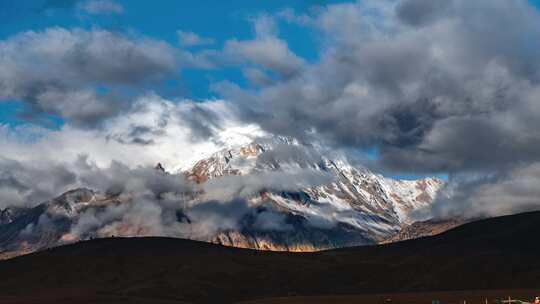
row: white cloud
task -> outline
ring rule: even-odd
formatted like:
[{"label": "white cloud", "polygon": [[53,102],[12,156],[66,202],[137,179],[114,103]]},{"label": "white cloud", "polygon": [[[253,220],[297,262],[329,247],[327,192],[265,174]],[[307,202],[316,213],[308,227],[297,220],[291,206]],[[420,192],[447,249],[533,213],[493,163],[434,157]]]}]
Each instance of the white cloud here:
[{"label": "white cloud", "polygon": [[[126,97],[121,98],[113,88],[128,85],[139,85],[152,82],[172,74],[176,71],[179,58],[177,51],[165,42],[144,37],[134,37],[99,29],[87,30],[78,28],[68,29],[55,27],[39,31],[29,31],[18,34],[0,42],[0,99],[15,99],[26,103],[32,114],[49,113],[58,114],[78,125],[94,126],[106,118],[116,115],[126,105]],[[96,90],[95,86],[104,86],[112,89],[110,93],[101,93]]]},{"label": "white cloud", "polygon": [[278,73],[283,76],[288,77],[293,75],[299,71],[305,64],[304,60],[292,52],[289,48],[287,42],[277,37],[277,29],[273,19],[269,16],[263,15],[253,20],[253,24],[255,32],[255,38],[251,40],[243,40],[231,39],[225,42],[224,54],[238,61],[243,62],[247,61],[261,67]]},{"label": "white cloud", "polygon": [[91,0],[81,3],[79,9],[80,9],[90,14],[123,14],[124,10],[123,6],[116,2],[112,0]]},{"label": "white cloud", "polygon": [[[254,125],[246,125],[237,118],[231,105],[227,102],[218,100],[199,103],[187,100],[172,102],[151,94],[140,97],[124,115],[109,119],[101,129],[82,129],[66,124],[59,130],[47,130],[22,126],[12,130],[7,127],[0,128],[0,144],[2,156],[24,162],[47,162],[53,160],[62,160],[69,163],[74,161],[82,154],[86,154],[101,167],[106,167],[115,159],[133,167],[143,165],[153,166],[160,161],[168,170],[177,170],[189,166],[195,161],[221,149],[227,144],[246,143],[255,137],[264,134]],[[196,122],[190,121],[190,117],[198,117]]]},{"label": "white cloud", "polygon": [[190,31],[186,31],[178,30],[177,33],[180,44],[184,46],[191,46],[204,45],[213,44],[214,42],[213,38],[202,37],[195,33]]},{"label": "white cloud", "polygon": [[237,57],[241,60],[246,60],[269,70],[277,72],[284,76],[290,76],[296,73],[303,66],[304,62],[301,58],[295,55],[288,47],[286,42],[280,39],[273,37],[267,37],[260,39],[239,41],[234,39],[227,41],[225,48],[225,52]]}]

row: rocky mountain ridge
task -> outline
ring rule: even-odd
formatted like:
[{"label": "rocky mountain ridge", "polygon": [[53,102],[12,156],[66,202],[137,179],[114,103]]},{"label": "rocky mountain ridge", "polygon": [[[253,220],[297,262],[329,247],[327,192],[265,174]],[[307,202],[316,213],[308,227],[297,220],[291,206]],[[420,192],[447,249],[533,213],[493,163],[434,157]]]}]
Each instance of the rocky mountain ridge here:
[{"label": "rocky mountain ridge", "polygon": [[[121,215],[154,206],[134,201],[129,194],[106,194],[95,190],[83,188],[73,190],[33,208],[8,208],[0,212],[0,255],[7,257],[84,239],[112,236],[173,236],[207,241],[231,246],[267,250],[294,251],[314,251],[323,249],[379,243],[398,233],[402,227],[412,223],[410,212],[429,206],[444,182],[435,178],[415,180],[395,180],[375,174],[364,168],[352,165],[346,158],[328,154],[319,148],[303,144],[291,138],[274,137],[260,139],[248,144],[226,148],[198,162],[190,169],[182,173],[199,190],[181,195],[182,202],[172,203],[161,197],[153,197],[160,207],[156,212],[158,218],[170,224],[158,231],[152,227],[151,218]],[[210,225],[231,220],[233,215],[235,223],[210,230],[199,222],[208,220]],[[223,219],[216,212],[205,214],[209,206],[223,211],[228,217]],[[156,168],[157,174],[168,174],[160,164]],[[238,217],[232,210],[241,206]]]},{"label": "rocky mountain ridge", "polygon": [[[302,251],[375,243],[397,233],[403,225],[412,223],[408,214],[414,210],[429,206],[443,182],[439,179],[429,178],[414,181],[389,179],[373,173],[366,169],[353,166],[343,158],[331,159],[322,155],[317,149],[306,147],[294,140],[287,138],[274,138],[260,142],[256,142],[234,149],[226,149],[196,163],[187,174],[189,178],[199,183],[230,175],[255,175],[260,172],[296,170],[302,169],[329,174],[334,178],[331,183],[303,189],[297,192],[262,191],[259,196],[251,199],[270,201],[282,211],[302,219],[308,219],[314,215],[338,224],[333,229],[326,229],[327,235],[330,231],[337,236],[351,234],[364,237],[354,237],[349,240],[331,241],[303,244],[301,240],[320,238],[293,235],[293,242],[258,234],[253,235],[249,230],[239,234],[237,231],[223,232],[211,241],[226,245],[241,247],[262,249]],[[294,231],[314,231],[314,227],[305,230],[305,225],[296,225]]]}]

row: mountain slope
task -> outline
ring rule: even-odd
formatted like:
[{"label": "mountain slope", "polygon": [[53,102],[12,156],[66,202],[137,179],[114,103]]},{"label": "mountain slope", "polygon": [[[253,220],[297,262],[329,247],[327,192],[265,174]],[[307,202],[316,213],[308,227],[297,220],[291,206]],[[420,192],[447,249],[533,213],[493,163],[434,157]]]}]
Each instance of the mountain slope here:
[{"label": "mountain slope", "polygon": [[540,246],[533,236],[540,234],[540,211],[472,222],[435,236],[385,245],[349,248],[311,253],[291,253],[267,252],[233,248],[185,240],[161,238],[129,238],[101,239],[78,243],[0,262],[0,272],[3,276],[0,286],[0,300],[4,297],[18,298],[18,303],[25,303],[27,297],[39,297],[43,303],[58,303],[67,298],[71,303],[99,297],[106,298],[113,304],[121,299],[138,299],[142,304],[161,300],[200,303],[231,303],[242,300],[287,296],[333,295],[458,290],[540,288]]},{"label": "mountain slope", "polygon": [[455,218],[457,219],[452,219],[440,220],[432,219],[424,221],[418,221],[408,225],[404,226],[398,233],[383,241],[380,243],[389,243],[413,239],[423,237],[436,235],[456,227],[465,223],[472,220],[465,220]]},{"label": "mountain slope", "polygon": [[[412,181],[388,179],[373,173],[364,168],[352,166],[346,159],[339,155],[329,156],[316,147],[304,145],[293,139],[282,137],[273,137],[259,140],[247,145],[224,150],[196,163],[192,169],[186,173],[190,179],[202,184],[230,176],[250,176],[255,177],[266,172],[296,172],[302,170],[332,177],[328,183],[303,188],[296,191],[274,191],[265,188],[249,199],[253,202],[262,201],[269,202],[279,210],[288,214],[288,223],[293,225],[295,233],[291,236],[281,233],[281,237],[274,234],[258,233],[246,228],[241,233],[224,231],[211,241],[236,247],[296,251],[304,251],[375,243],[399,232],[401,225],[411,223],[409,215],[412,211],[428,206],[434,199],[438,190],[444,184],[440,179],[430,178]],[[322,232],[311,236],[312,232]]]},{"label": "mountain slope", "polygon": [[[144,194],[104,192],[83,188],[73,190],[31,209],[5,209],[0,216],[0,256],[8,257],[70,242],[98,237],[119,236],[167,236],[201,240],[237,247],[284,251],[308,251],[377,243],[397,233],[402,226],[410,223],[410,212],[430,205],[442,184],[441,180],[429,178],[412,181],[393,180],[373,173],[364,168],[353,166],[342,156],[330,153],[318,147],[308,146],[290,138],[280,137],[264,137],[249,143],[227,148],[199,161],[190,169],[182,173],[194,186],[192,192]],[[160,183],[169,183],[171,176],[159,164],[150,175],[152,184],[160,189]],[[137,179],[136,184],[144,183]]]}]

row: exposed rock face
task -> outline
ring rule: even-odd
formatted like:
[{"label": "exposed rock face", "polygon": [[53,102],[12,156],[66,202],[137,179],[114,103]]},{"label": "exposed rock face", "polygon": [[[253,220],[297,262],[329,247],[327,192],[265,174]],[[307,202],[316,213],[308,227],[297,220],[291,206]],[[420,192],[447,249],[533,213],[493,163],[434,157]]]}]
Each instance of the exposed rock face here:
[{"label": "exposed rock face", "polygon": [[166,172],[166,171],[162,164],[161,163],[157,163],[157,166],[156,164],[155,169],[162,172]]},{"label": "exposed rock face", "polygon": [[[262,172],[307,169],[331,176],[332,182],[324,185],[303,188],[299,191],[291,192],[262,191],[250,200],[254,202],[261,201],[270,202],[290,218],[295,217],[293,228],[286,231],[261,232],[247,226],[240,231],[226,231],[209,240],[221,244],[239,247],[262,249],[297,251],[308,251],[339,247],[377,243],[398,232],[402,226],[410,223],[409,212],[427,206],[432,202],[443,182],[439,179],[429,178],[414,181],[389,179],[373,173],[366,169],[352,166],[343,158],[328,158],[315,148],[305,146],[289,138],[276,137],[237,148],[223,150],[195,164],[192,170],[186,172],[187,176],[195,182],[203,184],[209,180],[232,175],[255,175]],[[331,223],[330,227],[322,227],[309,220],[315,217]]]},{"label": "exposed rock face", "polygon": [[7,224],[11,223],[16,216],[14,213],[15,212],[13,208],[7,208],[3,210],[0,210],[0,225]]},{"label": "exposed rock face", "polygon": [[350,225],[340,223],[333,227],[329,228],[320,228],[309,225],[301,215],[296,215],[291,213],[287,215],[287,219],[286,223],[292,226],[289,230],[261,230],[248,225],[244,226],[240,231],[222,231],[208,241],[232,247],[248,248],[262,250],[304,252],[318,251],[320,250],[353,246],[361,244],[369,244],[373,242],[370,235]]},{"label": "exposed rock face", "polygon": [[13,209],[7,208],[1,211],[0,213],[4,214],[8,213],[12,215],[9,221],[0,222],[0,259],[7,258],[55,246],[76,240],[78,239],[64,239],[68,234],[83,212],[88,209],[94,209],[99,208],[104,205],[110,205],[118,202],[113,199],[98,195],[94,191],[84,188],[70,190],[56,198],[38,205],[32,208],[17,208]]},{"label": "exposed rock face", "polygon": [[[34,251],[38,249],[44,248],[56,243],[61,236],[63,232],[69,230],[69,224],[60,219],[54,220],[45,216],[47,208],[47,204],[41,204],[33,208],[22,211],[10,222],[0,226],[0,256],[5,256],[9,257],[15,255]],[[40,226],[48,228],[37,233],[32,233],[34,228]]]},{"label": "exposed rock face", "polygon": [[432,220],[421,221],[415,222],[409,225],[404,226],[398,233],[383,241],[380,243],[389,243],[401,241],[435,235],[439,234],[468,222],[468,221],[460,219],[441,220],[437,220],[431,219]]},{"label": "exposed rock face", "polygon": [[[172,214],[178,224],[169,225],[166,230],[152,229],[150,219],[144,217],[136,219],[146,225],[133,225],[133,219],[121,217],[116,218],[103,214],[124,212],[130,203],[130,195],[110,196],[85,188],[69,191],[54,199],[32,208],[12,208],[0,211],[0,256],[8,257],[78,240],[106,236],[174,236],[208,241],[230,246],[268,250],[291,251],[312,251],[339,247],[372,244],[387,240],[412,222],[409,216],[411,212],[431,204],[443,182],[435,177],[416,180],[395,180],[375,174],[364,168],[351,165],[344,157],[326,152],[319,147],[306,146],[291,138],[272,137],[257,140],[249,144],[227,148],[199,161],[190,169],[184,172],[185,176],[199,187],[200,191],[183,195],[184,204],[178,205]],[[253,210],[241,217],[233,228],[226,228],[204,234],[190,234],[190,227],[198,223],[185,208],[196,206],[209,200],[232,200],[239,197]],[[240,185],[238,192],[229,193],[231,197],[213,197],[211,184],[232,178],[246,178],[240,182],[249,184],[256,180],[263,185],[254,192],[246,192],[247,185]],[[303,179],[298,187],[288,187],[285,177],[294,182],[299,172],[304,180],[314,176],[317,182],[303,184]],[[270,208],[272,215],[279,218],[279,222],[260,223],[262,214]],[[158,216],[166,217],[170,224],[171,214],[158,209]],[[162,174],[167,174],[162,166],[158,165],[156,169]],[[404,232],[403,237],[419,235],[412,232]],[[107,221],[107,227],[101,227],[99,221]],[[85,232],[73,231],[85,227]],[[265,180],[269,175],[275,181]],[[233,188],[226,183],[224,188]],[[157,201],[165,199],[156,196]]]},{"label": "exposed rock face", "polygon": [[352,246],[366,243],[368,239],[362,238],[361,234],[357,233],[353,236],[341,235],[335,235],[335,239],[332,238],[328,231],[314,231],[309,231],[291,234],[275,233],[261,233],[245,231],[232,231],[219,233],[211,242],[228,246],[261,250],[281,251],[302,252],[310,252],[341,247],[346,247],[347,243],[344,243],[340,240],[349,237],[349,241],[348,246]]}]

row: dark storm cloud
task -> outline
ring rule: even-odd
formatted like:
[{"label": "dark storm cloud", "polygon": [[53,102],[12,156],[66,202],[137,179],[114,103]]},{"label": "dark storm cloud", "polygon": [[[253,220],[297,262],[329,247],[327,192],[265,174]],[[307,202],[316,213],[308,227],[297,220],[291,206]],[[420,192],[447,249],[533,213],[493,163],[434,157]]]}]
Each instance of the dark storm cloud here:
[{"label": "dark storm cloud", "polygon": [[190,110],[182,113],[178,113],[185,124],[189,127],[191,134],[193,140],[207,139],[213,135],[215,131],[219,126],[222,121],[218,114],[209,109],[197,104],[193,104]]},{"label": "dark storm cloud", "polygon": [[122,144],[150,145],[156,144],[154,138],[158,138],[166,133],[162,130],[165,126],[160,124],[156,127],[143,125],[131,124],[133,125],[129,125],[126,134],[109,134],[107,137],[108,140],[114,140]]},{"label": "dark storm cloud", "polygon": [[151,136],[160,135],[164,132],[160,132],[160,130],[153,130],[149,127],[136,125],[132,127],[132,128],[128,135],[128,136],[133,138],[131,143],[142,144],[152,144],[154,141],[151,139],[144,139],[140,137],[142,136]]},{"label": "dark storm cloud", "polygon": [[183,175],[169,174],[163,174],[163,172],[150,167],[145,167],[131,168],[119,162],[115,161],[107,168],[100,168],[88,161],[87,157],[81,157],[74,165],[78,178],[79,183],[85,187],[112,194],[130,193],[147,194],[158,197],[166,193],[179,193],[188,192],[192,190],[190,182],[186,180]]},{"label": "dark storm cloud", "polygon": [[323,138],[338,146],[361,147],[378,147],[381,154],[381,165],[397,171],[411,170],[421,172],[474,170],[508,166],[512,163],[538,160],[538,139],[540,135],[534,118],[540,117],[537,105],[539,86],[540,53],[535,51],[540,45],[540,13],[525,1],[456,1],[434,6],[433,1],[371,1],[328,6],[312,17],[309,24],[317,26],[329,41],[320,63],[304,68],[298,76],[255,90],[243,90],[230,85],[217,86],[222,94],[242,104],[246,118],[256,121],[269,131],[310,140]]},{"label": "dark storm cloud", "polygon": [[159,197],[167,193],[186,193],[194,190],[193,185],[182,175],[164,173],[151,167],[143,167],[131,168],[117,161],[113,161],[109,167],[103,168],[98,167],[83,155],[73,163],[53,163],[49,161],[43,161],[23,162],[11,159],[0,158],[0,208],[8,206],[32,206],[53,198],[66,191],[80,187],[90,188],[100,192],[114,195],[134,193],[138,195],[152,197]]},{"label": "dark storm cloud", "polygon": [[9,206],[31,206],[53,197],[69,189],[76,181],[76,175],[64,166],[52,164],[27,164],[14,160],[0,157],[0,209]]},{"label": "dark storm cloud", "polygon": [[[104,119],[115,115],[126,106],[126,98],[115,93],[115,88],[126,86],[140,85],[160,79],[175,72],[177,65],[177,55],[175,50],[166,43],[142,37],[131,37],[103,30],[94,30],[50,28],[40,32],[31,31],[18,34],[0,42],[0,64],[3,68],[0,72],[0,99],[16,99],[27,103],[31,111],[57,114],[67,119],[74,124],[83,126],[94,125]],[[102,92],[95,89],[100,86],[109,88],[109,92]]]},{"label": "dark storm cloud", "polygon": [[397,14],[399,18],[410,25],[417,26],[425,25],[440,18],[444,14],[449,12],[453,5],[453,0],[447,1],[419,0],[405,0],[398,4],[397,9]]},{"label": "dark storm cloud", "polygon": [[455,172],[481,170],[500,169],[504,170],[510,167],[523,163],[534,162],[538,160],[540,151],[539,138],[535,131],[529,131],[525,125],[519,126],[506,126],[504,121],[490,117],[472,119],[458,117],[460,118],[451,118],[438,122],[435,128],[420,146],[411,148],[386,148],[382,152],[382,157],[381,161],[391,168],[404,168],[410,170],[420,167],[434,168],[434,170]]}]

